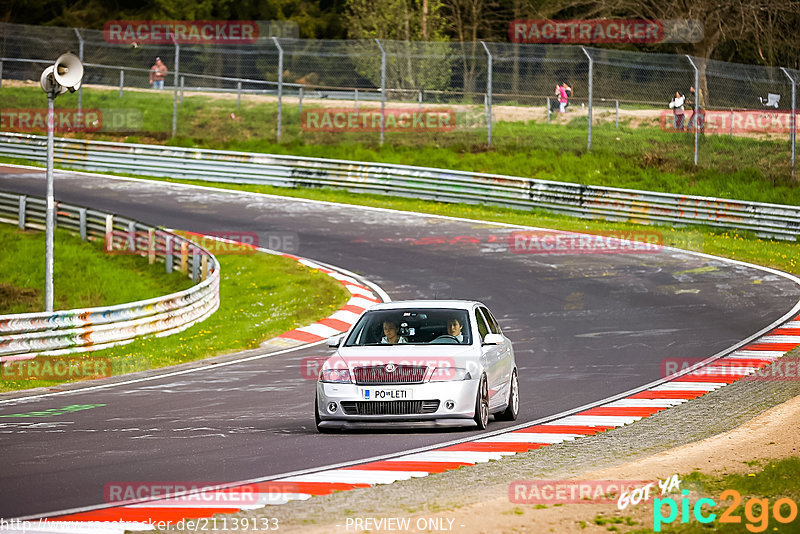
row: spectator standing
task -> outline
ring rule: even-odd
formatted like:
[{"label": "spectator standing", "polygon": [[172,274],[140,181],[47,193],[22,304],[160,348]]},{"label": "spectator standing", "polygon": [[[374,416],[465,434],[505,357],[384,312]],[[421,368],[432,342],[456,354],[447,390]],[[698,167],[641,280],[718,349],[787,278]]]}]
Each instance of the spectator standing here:
[{"label": "spectator standing", "polygon": [[674,119],[674,126],[677,131],[683,131],[684,115],[684,111],[685,97],[678,91],[676,91],[675,96],[669,104],[669,108],[673,109]]},{"label": "spectator standing", "polygon": [[162,61],[160,57],[157,57],[154,65],[151,67],[150,72],[149,81],[153,89],[163,89],[165,80],[168,70],[164,63]]},{"label": "spectator standing", "polygon": [[556,86],[556,94],[558,98],[559,104],[559,109],[560,113],[565,113],[566,107],[567,106],[569,97],[566,88],[568,86],[563,82]]}]

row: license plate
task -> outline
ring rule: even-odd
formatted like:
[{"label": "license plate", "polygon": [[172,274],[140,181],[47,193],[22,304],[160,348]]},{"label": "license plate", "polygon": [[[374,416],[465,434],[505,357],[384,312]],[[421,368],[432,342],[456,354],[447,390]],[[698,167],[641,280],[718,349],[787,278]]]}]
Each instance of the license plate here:
[{"label": "license plate", "polygon": [[392,388],[362,388],[362,399],[367,400],[412,400],[412,389]]}]

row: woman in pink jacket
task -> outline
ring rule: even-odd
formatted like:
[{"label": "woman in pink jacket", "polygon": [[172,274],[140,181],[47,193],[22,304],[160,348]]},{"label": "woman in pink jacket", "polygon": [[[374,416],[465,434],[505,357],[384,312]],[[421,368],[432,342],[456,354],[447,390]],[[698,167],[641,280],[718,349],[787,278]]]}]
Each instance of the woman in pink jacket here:
[{"label": "woman in pink jacket", "polygon": [[568,102],[568,96],[566,88],[566,83],[562,82],[562,83],[556,86],[556,95],[558,99],[560,107],[559,108],[560,113],[564,113]]}]

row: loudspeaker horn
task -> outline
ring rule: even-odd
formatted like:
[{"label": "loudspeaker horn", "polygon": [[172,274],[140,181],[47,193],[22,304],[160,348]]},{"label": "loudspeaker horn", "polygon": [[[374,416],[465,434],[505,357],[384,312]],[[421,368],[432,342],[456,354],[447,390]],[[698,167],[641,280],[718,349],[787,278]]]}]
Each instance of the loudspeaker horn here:
[{"label": "loudspeaker horn", "polygon": [[53,67],[53,76],[56,82],[67,89],[74,90],[79,86],[84,70],[83,66],[79,58],[73,54],[68,52],[59,56]]},{"label": "loudspeaker horn", "polygon": [[47,94],[55,90],[57,96],[65,93],[68,89],[60,85],[55,81],[54,72],[54,66],[50,66],[43,71],[40,80],[41,87]]}]

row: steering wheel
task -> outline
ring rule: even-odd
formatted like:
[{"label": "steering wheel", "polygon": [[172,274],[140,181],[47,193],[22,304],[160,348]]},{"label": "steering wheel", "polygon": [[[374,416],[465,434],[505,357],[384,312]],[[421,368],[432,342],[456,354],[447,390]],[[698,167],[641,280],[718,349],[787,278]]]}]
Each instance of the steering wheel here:
[{"label": "steering wheel", "polygon": [[431,343],[435,343],[448,344],[453,343],[457,344],[460,343],[456,337],[448,334],[442,334],[435,338]]}]

